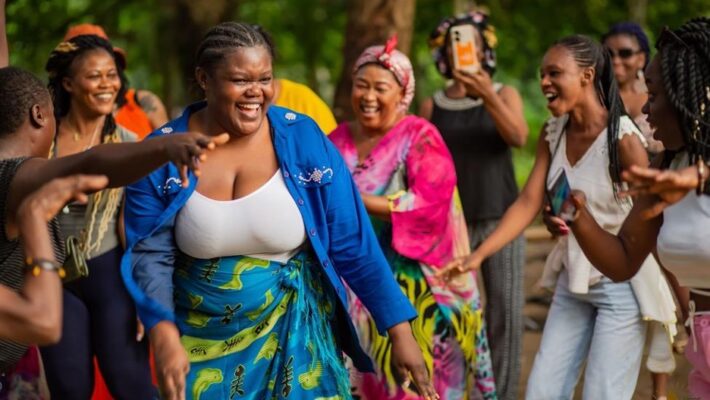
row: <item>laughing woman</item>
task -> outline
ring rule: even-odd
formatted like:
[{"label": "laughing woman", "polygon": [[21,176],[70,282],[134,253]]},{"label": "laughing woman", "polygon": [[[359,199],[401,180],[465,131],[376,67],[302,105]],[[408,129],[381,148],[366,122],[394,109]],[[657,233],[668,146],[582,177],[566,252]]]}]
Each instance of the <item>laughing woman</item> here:
[{"label": "laughing woman", "polygon": [[128,248],[121,265],[124,279],[135,300],[155,350],[156,370],[166,399],[210,399],[243,398],[351,399],[347,373],[340,354],[343,349],[361,370],[372,370],[371,362],[361,349],[345,308],[347,302],[341,278],[358,294],[377,321],[378,330],[393,339],[392,361],[402,379],[412,379],[427,399],[437,399],[409,323],[417,315],[392,277],[350,175],[338,152],[310,118],[270,104],[274,94],[272,69],[273,51],[269,35],[251,24],[229,22],[213,27],[204,37],[197,52],[195,77],[206,99],[188,107],[182,115],[151,135],[155,137],[195,129],[214,135],[227,131],[231,140],[202,165],[200,178],[191,177],[188,188],[181,188],[177,169],[168,165],[127,188],[126,220]]},{"label": "laughing woman", "polygon": [[[479,296],[474,273],[461,276],[454,287],[446,287],[441,280],[434,277],[434,272],[455,256],[468,253],[468,240],[464,218],[456,189],[456,175],[451,155],[437,129],[423,118],[406,114],[414,94],[414,78],[411,63],[404,54],[394,49],[397,40],[391,39],[386,45],[367,48],[355,64],[352,94],[352,104],[357,121],[342,124],[329,136],[343,155],[361,194],[395,278],[402,290],[416,307],[420,317],[414,324],[415,337],[424,352],[428,367],[434,372],[434,386],[444,399],[470,399],[476,388],[487,400],[496,397]],[[376,361],[377,373],[354,376],[355,394],[367,399],[415,399],[419,398],[410,388],[397,386],[389,362],[390,339],[377,333],[375,322],[363,307],[359,299],[351,297],[350,312],[356,324],[364,347]]]},{"label": "laughing woman", "polygon": [[[624,112],[608,53],[601,45],[587,37],[576,35],[561,39],[547,50],[541,65],[541,90],[548,100],[548,108],[553,115],[545,125],[539,139],[534,167],[522,192],[504,215],[499,226],[470,256],[455,261],[442,271],[443,276],[478,268],[483,260],[520,234],[543,208],[548,187],[553,187],[556,175],[566,174],[571,188],[585,190],[589,197],[588,207],[593,218],[608,232],[617,232],[631,207],[630,201],[619,197],[618,188],[621,170],[633,166],[648,166],[648,161],[641,133]],[[564,223],[558,233],[558,243],[548,257],[542,283],[555,291],[542,339],[528,382],[525,399],[534,400],[572,398],[582,366],[586,359],[583,399],[631,399],[636,385],[645,338],[647,318],[667,322],[673,318],[672,298],[668,286],[663,286],[659,267],[652,258],[647,258],[644,272],[630,282],[614,282],[595,268],[598,264],[585,257],[575,236]]]},{"label": "laughing woman", "polygon": [[[658,52],[646,69],[646,81],[649,95],[643,111],[666,150],[653,169],[636,167],[625,173],[625,178],[634,184],[639,195],[631,212],[618,233],[613,235],[599,228],[585,210],[580,213],[572,228],[586,254],[602,271],[616,281],[625,280],[637,273],[645,257],[654,250],[663,264],[690,293],[690,299],[680,305],[688,317],[691,340],[684,351],[693,368],[688,380],[688,389],[692,398],[710,398],[710,284],[708,240],[710,233],[710,151],[710,17],[692,19],[676,30],[664,29],[656,45]],[[584,210],[585,195],[575,197],[578,206]]]},{"label": "laughing woman", "polygon": [[[65,240],[69,235],[77,238],[78,247],[76,251],[83,253],[90,271],[88,276],[66,284],[64,292],[64,319],[62,340],[58,344],[41,349],[52,397],[72,399],[89,398],[94,386],[93,357],[97,359],[103,375],[114,399],[150,398],[158,394],[152,383],[148,361],[148,343],[136,341],[136,315],[133,301],[121,282],[119,265],[123,251],[119,243],[118,222],[119,209],[123,196],[123,188],[110,188],[91,195],[88,204],[69,204],[58,217],[61,232]],[[53,97],[55,114],[58,122],[58,131],[53,145],[52,156],[60,158],[82,152],[102,143],[136,142],[136,136],[116,124],[112,116],[117,98],[123,97],[122,73],[110,42],[96,35],[81,35],[61,43],[50,55],[46,68],[50,78],[48,86]]]}]

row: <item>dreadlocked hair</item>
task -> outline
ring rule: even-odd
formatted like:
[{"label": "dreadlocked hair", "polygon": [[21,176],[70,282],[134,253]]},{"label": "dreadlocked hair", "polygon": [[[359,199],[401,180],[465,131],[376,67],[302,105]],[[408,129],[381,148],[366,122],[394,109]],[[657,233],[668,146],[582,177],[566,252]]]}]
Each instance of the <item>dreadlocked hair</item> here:
[{"label": "dreadlocked hair", "polygon": [[621,165],[618,147],[620,118],[627,113],[621,98],[613,70],[611,58],[609,51],[604,49],[601,44],[584,35],[572,35],[559,40],[553,45],[565,47],[572,55],[578,66],[582,68],[594,67],[595,73],[595,88],[602,104],[608,112],[607,127],[607,142],[609,158],[609,172],[613,182],[615,196],[617,195],[618,187],[621,183]]},{"label": "dreadlocked hair", "polygon": [[690,20],[676,30],[665,29],[660,36],[656,44],[660,57],[661,70],[665,91],[672,105],[680,118],[680,124],[686,148],[690,156],[691,164],[700,159],[706,162],[710,159],[710,120],[709,116],[710,108],[710,17],[698,17]]},{"label": "dreadlocked hair", "polygon": [[[116,60],[116,56],[114,52],[113,47],[109,41],[96,35],[80,35],[61,43],[51,52],[45,68],[49,76],[48,88],[52,97],[57,124],[70,112],[71,96],[63,86],[63,80],[71,74],[73,65],[76,60],[87,52],[99,49],[103,49]],[[102,142],[107,141],[109,137],[115,133],[117,126],[113,114],[108,114],[105,119],[101,132]],[[125,95],[128,82],[120,63],[116,62],[116,68],[121,81],[121,87],[117,95],[116,101],[119,108],[125,101]]]},{"label": "dreadlocked hair", "polygon": [[273,61],[276,55],[273,42],[270,36],[261,26],[237,22],[223,22],[213,27],[206,33],[201,42],[196,53],[196,66],[201,68],[209,72],[229,54],[239,48],[245,48],[261,46],[265,47],[268,51]]}]

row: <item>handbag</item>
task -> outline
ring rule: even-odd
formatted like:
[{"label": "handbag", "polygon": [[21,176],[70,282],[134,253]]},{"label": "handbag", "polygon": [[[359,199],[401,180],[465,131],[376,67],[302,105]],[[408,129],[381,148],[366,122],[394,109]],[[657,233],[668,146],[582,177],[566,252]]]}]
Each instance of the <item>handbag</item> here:
[{"label": "handbag", "polygon": [[87,277],[89,273],[85,255],[79,242],[79,239],[75,236],[68,236],[65,242],[66,254],[64,264],[64,269],[66,274],[63,279],[63,283],[68,283],[80,278]]}]

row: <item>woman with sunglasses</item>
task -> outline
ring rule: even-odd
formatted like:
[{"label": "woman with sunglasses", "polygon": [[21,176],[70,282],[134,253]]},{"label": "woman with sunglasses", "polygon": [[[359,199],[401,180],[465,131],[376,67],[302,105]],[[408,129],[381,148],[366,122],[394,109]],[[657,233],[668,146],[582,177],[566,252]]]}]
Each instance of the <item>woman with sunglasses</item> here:
[{"label": "woman with sunglasses", "polygon": [[648,143],[647,151],[652,155],[659,153],[664,149],[661,142],[654,139],[652,131],[641,112],[641,108],[646,101],[647,95],[643,72],[650,59],[650,49],[647,36],[638,24],[631,22],[623,22],[612,25],[602,37],[602,43],[610,51],[615,78],[619,86],[619,91],[627,113],[634,121],[644,135]]}]

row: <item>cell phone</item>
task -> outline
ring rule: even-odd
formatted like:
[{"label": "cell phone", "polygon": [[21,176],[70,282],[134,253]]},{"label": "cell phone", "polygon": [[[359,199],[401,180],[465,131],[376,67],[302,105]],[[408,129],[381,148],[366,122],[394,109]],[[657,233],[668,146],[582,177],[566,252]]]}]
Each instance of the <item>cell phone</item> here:
[{"label": "cell phone", "polygon": [[475,34],[476,36],[475,28],[471,25],[459,25],[451,28],[450,32],[450,36],[453,59],[454,69],[466,71],[474,74],[480,70],[480,63],[478,59],[478,53],[476,47]]},{"label": "cell phone", "polygon": [[553,183],[547,192],[552,214],[567,222],[573,220],[576,213],[576,208],[571,200],[571,189],[564,169],[560,169],[555,178],[553,178]]}]

